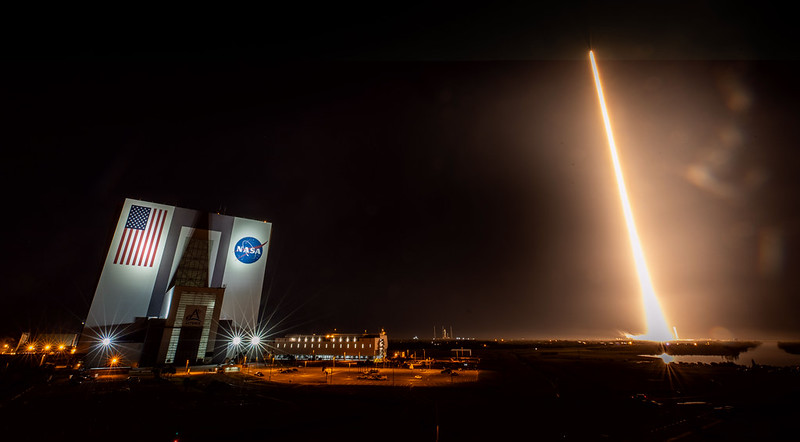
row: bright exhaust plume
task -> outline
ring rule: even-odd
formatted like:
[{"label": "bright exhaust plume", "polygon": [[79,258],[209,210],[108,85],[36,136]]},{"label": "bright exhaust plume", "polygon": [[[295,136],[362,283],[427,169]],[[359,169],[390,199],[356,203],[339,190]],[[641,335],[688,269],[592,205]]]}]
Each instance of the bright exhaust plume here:
[{"label": "bright exhaust plume", "polygon": [[657,298],[651,281],[644,254],[637,232],[624,181],[607,109],[604,98],[598,70],[593,53],[591,50],[589,53],[599,100],[619,191],[625,220],[642,294],[647,330],[643,335],[627,335],[628,337],[641,340],[666,341],[675,339],[671,332]]}]

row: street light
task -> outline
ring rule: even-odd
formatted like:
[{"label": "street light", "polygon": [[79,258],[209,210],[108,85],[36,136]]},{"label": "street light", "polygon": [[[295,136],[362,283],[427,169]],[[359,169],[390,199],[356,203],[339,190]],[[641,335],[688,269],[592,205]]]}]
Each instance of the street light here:
[{"label": "street light", "polygon": [[252,335],[250,339],[250,345],[249,343],[250,349],[255,353],[256,369],[258,366],[258,351],[255,351],[258,349],[260,342],[260,336],[256,335]]},{"label": "street light", "polygon": [[274,365],[274,355],[272,355],[271,361],[269,369],[269,380],[271,381],[272,366]]}]

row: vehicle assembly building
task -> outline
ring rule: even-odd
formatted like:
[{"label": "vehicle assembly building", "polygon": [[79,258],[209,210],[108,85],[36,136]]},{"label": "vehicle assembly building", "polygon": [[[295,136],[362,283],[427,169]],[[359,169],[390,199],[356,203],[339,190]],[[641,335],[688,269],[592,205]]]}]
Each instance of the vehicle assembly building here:
[{"label": "vehicle assembly building", "polygon": [[271,231],[271,223],[130,199],[125,199],[78,346],[79,351],[86,354],[86,365],[103,366],[112,355],[123,364],[138,365],[177,364],[218,361],[226,357],[226,346],[218,338],[228,330],[253,330],[257,324]]}]

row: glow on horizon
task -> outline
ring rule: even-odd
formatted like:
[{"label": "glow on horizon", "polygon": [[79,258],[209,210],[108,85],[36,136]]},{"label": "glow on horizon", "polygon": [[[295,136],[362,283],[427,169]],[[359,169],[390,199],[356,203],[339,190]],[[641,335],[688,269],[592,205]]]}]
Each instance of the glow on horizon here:
[{"label": "glow on horizon", "polygon": [[647,331],[641,335],[625,335],[631,338],[644,340],[661,341],[667,341],[675,339],[667,322],[655,293],[647,266],[643,250],[639,239],[626,189],[608,114],[605,102],[599,75],[593,52],[589,53],[599,100],[619,191],[623,210],[641,290],[646,319]]}]

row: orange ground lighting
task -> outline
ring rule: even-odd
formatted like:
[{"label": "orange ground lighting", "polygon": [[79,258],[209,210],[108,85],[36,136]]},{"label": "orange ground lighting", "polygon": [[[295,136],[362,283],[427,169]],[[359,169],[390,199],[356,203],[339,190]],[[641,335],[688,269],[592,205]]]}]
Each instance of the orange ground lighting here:
[{"label": "orange ground lighting", "polygon": [[627,228],[636,268],[640,284],[647,325],[647,331],[644,335],[628,336],[637,339],[659,341],[668,341],[674,339],[655,293],[647,267],[643,250],[639,239],[626,189],[607,109],[605,102],[597,66],[592,50],[589,54],[607,136]]}]

